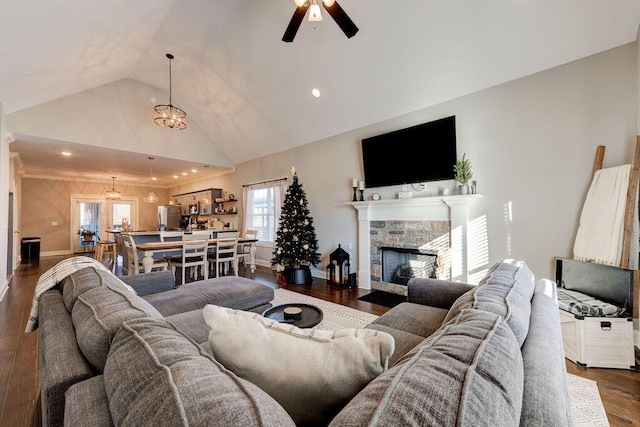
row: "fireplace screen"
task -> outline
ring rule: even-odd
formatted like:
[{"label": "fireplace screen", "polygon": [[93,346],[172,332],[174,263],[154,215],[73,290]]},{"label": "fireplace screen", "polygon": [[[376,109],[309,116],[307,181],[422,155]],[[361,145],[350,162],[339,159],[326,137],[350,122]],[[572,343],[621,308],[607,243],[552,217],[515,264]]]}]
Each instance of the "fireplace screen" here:
[{"label": "fireplace screen", "polygon": [[409,280],[414,277],[429,278],[435,278],[437,255],[435,254],[423,252],[417,249],[412,249],[388,247],[381,247],[382,281],[402,285],[406,285]]}]

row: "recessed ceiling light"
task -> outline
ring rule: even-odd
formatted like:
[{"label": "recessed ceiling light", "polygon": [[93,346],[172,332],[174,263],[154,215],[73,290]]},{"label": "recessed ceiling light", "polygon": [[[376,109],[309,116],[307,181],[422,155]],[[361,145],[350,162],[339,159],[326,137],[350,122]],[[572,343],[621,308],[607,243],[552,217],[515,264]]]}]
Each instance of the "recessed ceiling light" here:
[{"label": "recessed ceiling light", "polygon": [[189,174],[187,172],[183,172],[182,174],[183,176],[187,176]]},{"label": "recessed ceiling light", "polygon": [[197,169],[192,169],[191,172],[193,173],[197,173]]},{"label": "recessed ceiling light", "polygon": [[178,179],[180,177],[178,175],[174,175],[173,177],[174,179]]},{"label": "recessed ceiling light", "polygon": [[313,88],[311,91],[312,95],[317,98],[319,98],[321,94],[319,89],[317,88]]},{"label": "recessed ceiling light", "polygon": [[63,150],[60,154],[64,156],[70,156],[73,154],[70,152],[64,151]]},{"label": "recessed ceiling light", "polygon": [[157,180],[157,176],[156,178],[155,176],[151,178],[154,182],[155,181]]}]

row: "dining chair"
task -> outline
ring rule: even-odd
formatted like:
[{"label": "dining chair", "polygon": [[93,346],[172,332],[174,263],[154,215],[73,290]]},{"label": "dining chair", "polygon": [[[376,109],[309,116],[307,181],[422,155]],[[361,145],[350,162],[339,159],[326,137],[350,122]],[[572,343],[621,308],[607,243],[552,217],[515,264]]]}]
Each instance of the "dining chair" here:
[{"label": "dining chair", "polygon": [[[135,241],[131,235],[123,235],[123,243],[126,249],[128,261],[127,269],[128,271],[128,275],[136,275],[144,272],[144,267],[141,262]],[[152,267],[152,271],[158,269],[167,270],[169,263],[165,258],[159,259],[154,258],[154,262]]]},{"label": "dining chair", "polygon": [[183,244],[182,253],[179,259],[171,256],[170,261],[172,271],[175,277],[177,267],[181,268],[181,284],[186,284],[186,269],[190,268],[190,277],[195,280],[199,278],[198,267],[200,267],[204,280],[208,279],[208,261],[207,257],[208,237],[196,234],[183,234]]},{"label": "dining chair", "polygon": [[238,277],[238,259],[237,255],[238,241],[238,237],[233,237],[229,238],[217,238],[216,249],[215,254],[209,254],[208,259],[210,266],[213,265],[215,277],[220,277],[221,275],[225,275],[229,268],[233,268],[234,275]]},{"label": "dining chair", "polygon": [[[212,231],[210,234],[212,239],[239,238],[239,231]],[[215,253],[217,248],[218,247],[214,245],[209,247],[208,254],[210,260],[215,260]]]},{"label": "dining chair", "polygon": [[[250,264],[251,256],[251,246],[250,242],[245,244],[238,244],[238,249],[237,253],[238,260],[238,264],[243,263],[245,268]],[[257,235],[257,230],[247,230],[245,233],[245,239],[256,239]]]},{"label": "dining chair", "polygon": [[[160,238],[161,242],[179,241],[183,240],[183,231],[160,231]],[[170,262],[172,259],[177,260],[181,259],[182,250],[170,250],[162,253],[164,258]]]}]

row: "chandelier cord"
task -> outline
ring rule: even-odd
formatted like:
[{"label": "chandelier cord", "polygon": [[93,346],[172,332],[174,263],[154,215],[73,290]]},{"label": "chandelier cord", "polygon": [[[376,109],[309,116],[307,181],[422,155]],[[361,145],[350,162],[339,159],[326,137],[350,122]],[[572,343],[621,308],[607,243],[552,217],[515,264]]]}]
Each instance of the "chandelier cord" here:
[{"label": "chandelier cord", "polygon": [[169,105],[172,106],[172,70],[171,66],[172,62],[172,58],[169,58],[169,83],[170,88],[169,93]]}]

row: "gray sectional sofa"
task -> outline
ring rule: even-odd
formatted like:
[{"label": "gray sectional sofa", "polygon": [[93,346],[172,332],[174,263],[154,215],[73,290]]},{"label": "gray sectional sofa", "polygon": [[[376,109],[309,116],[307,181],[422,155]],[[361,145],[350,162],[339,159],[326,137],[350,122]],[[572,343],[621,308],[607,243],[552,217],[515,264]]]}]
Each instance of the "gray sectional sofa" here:
[{"label": "gray sectional sofa", "polygon": [[[247,279],[228,278],[234,282],[172,288],[163,272],[127,278],[138,296],[125,289],[118,280],[104,272],[89,267],[71,275],[56,289],[45,292],[40,301],[39,327],[43,425],[182,425],[295,426],[288,413],[266,392],[229,371],[212,354],[202,313],[205,304],[217,304],[244,310],[260,311],[273,297],[272,288]],[[336,414],[328,414],[331,426],[401,426],[406,425],[485,426],[568,426],[572,423],[554,282],[547,280],[536,281],[524,262],[507,260],[493,266],[478,287],[429,279],[411,279],[408,284],[408,300],[387,312],[366,328],[387,332],[395,338],[395,353],[389,361],[389,368],[370,382]],[[168,290],[154,292],[164,285]]]},{"label": "gray sectional sofa", "polygon": [[[93,406],[81,415],[83,419],[70,424],[65,414],[74,400],[64,395],[69,387],[77,383],[84,383],[79,388],[90,387],[101,379],[113,338],[126,320],[143,318],[169,321],[185,338],[200,343],[207,342],[209,329],[204,320],[202,310],[208,303],[236,309],[262,312],[271,306],[270,302],[274,297],[273,288],[243,277],[228,276],[190,283],[175,288],[174,277],[169,270],[117,278],[106,270],[88,267],[71,274],[54,288],[43,293],[40,297],[38,307],[39,324],[38,328],[42,426],[79,425],[103,425],[102,420],[87,418],[87,413],[94,414]],[[119,279],[134,288],[135,294],[125,287]]]}]

